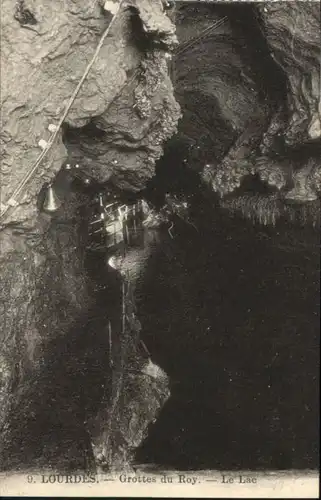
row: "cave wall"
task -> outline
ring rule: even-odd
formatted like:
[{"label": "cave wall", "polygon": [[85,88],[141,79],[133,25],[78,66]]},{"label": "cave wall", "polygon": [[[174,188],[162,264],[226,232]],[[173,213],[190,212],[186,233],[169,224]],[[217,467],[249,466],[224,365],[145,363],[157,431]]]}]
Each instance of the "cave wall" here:
[{"label": "cave wall", "polygon": [[[250,122],[256,121],[256,129],[264,131],[269,115],[269,104],[265,104],[266,93],[262,91],[262,86],[254,71],[258,56],[250,61],[244,57],[244,47],[248,52],[248,44],[235,29],[233,22],[235,14],[235,5],[225,11],[220,5],[191,3],[178,3],[175,15],[179,44],[172,62],[172,76],[175,88],[175,94],[184,111],[182,119],[179,124],[179,134],[184,137],[189,148],[186,153],[186,162],[201,170],[205,164],[210,162],[217,165]],[[259,53],[259,57],[266,59],[265,54]],[[240,14],[244,16],[242,9]]]},{"label": "cave wall", "polygon": [[[92,57],[102,35],[112,19],[117,7],[115,2],[77,2],[69,0],[45,4],[39,0],[20,0],[15,3],[5,0],[2,4],[2,63],[1,92],[2,126],[0,137],[3,157],[1,165],[1,212],[7,210],[1,221],[2,314],[0,392],[1,396],[0,423],[2,431],[1,453],[5,453],[10,439],[9,417],[24,399],[29,375],[39,369],[48,341],[55,337],[67,335],[73,324],[91,303],[83,265],[81,228],[85,218],[78,208],[89,201],[87,197],[69,194],[55,220],[39,212],[38,195],[45,182],[52,181],[66,159],[80,163],[82,170],[100,182],[110,181],[122,189],[140,190],[153,175],[156,161],[161,155],[163,143],[175,132],[180,113],[168,72],[168,53],[176,44],[175,28],[164,12],[160,1],[134,0],[123,4],[91,70],[74,102],[56,141],[19,198],[8,205],[12,193],[41,153],[40,140],[49,141],[69,99]],[[261,26],[271,54],[286,79],[288,103],[271,102],[269,93],[261,90],[257,72],[249,68],[230,17],[208,39],[202,40],[202,50],[189,50],[179,57],[180,62],[171,74],[176,88],[177,99],[184,110],[180,131],[191,147],[189,156],[200,171],[205,162],[210,161],[210,182],[214,190],[224,195],[236,190],[248,174],[255,172],[268,184],[288,190],[295,185],[303,203],[308,190],[319,211],[320,163],[317,157],[306,157],[292,170],[292,159],[286,154],[282,162],[269,156],[277,143],[297,145],[308,139],[318,140],[320,136],[319,114],[318,5],[286,2],[255,6],[261,17]],[[181,39],[192,35],[225,15],[203,5],[205,16],[194,17],[192,6],[185,6],[187,26],[180,28],[179,12],[177,18]],[[260,145],[262,154],[251,154]],[[277,103],[283,109],[274,114]],[[226,102],[226,88],[230,96]]]},{"label": "cave wall", "polygon": [[[1,247],[0,260],[2,272],[1,306],[2,310],[0,392],[1,396],[0,415],[1,440],[0,449],[3,464],[7,461],[14,424],[23,427],[23,421],[11,418],[25,404],[28,385],[38,375],[48,344],[56,338],[66,337],[90,307],[92,296],[83,261],[87,216],[79,207],[89,204],[89,196],[71,188],[69,180],[60,194],[56,176],[67,159],[72,163],[81,157],[81,168],[99,183],[111,179],[120,188],[141,189],[153,174],[155,162],[162,152],[162,142],[174,133],[180,110],[174,98],[167,70],[165,54],[176,43],[175,28],[164,13],[161,1],[138,0],[131,2],[76,2],[72,0],[45,3],[39,0],[21,0],[13,3],[9,0],[2,3],[1,105],[2,113],[1,142],[2,155],[1,170]],[[70,98],[93,56],[100,39],[110,24],[110,30],[92,67],[73,103],[62,129],[55,130]],[[41,192],[47,182],[53,182],[63,204],[53,217],[41,212]],[[106,134],[103,141],[81,139],[77,146],[68,143],[68,135],[65,131],[84,127],[92,122]],[[20,193],[12,199],[17,187],[25,177],[56,132],[56,140]]]},{"label": "cave wall", "polygon": [[261,17],[263,25],[263,32],[270,47],[272,56],[285,73],[288,87],[288,98],[287,105],[289,117],[284,132],[286,142],[293,144],[312,139],[321,139],[320,119],[321,110],[320,85],[320,7],[319,2],[278,2],[258,4],[257,9]]},{"label": "cave wall", "polygon": [[[320,207],[320,52],[319,42],[320,26],[320,11],[317,2],[292,2],[254,3],[236,4],[217,4],[179,3],[175,13],[180,44],[177,48],[172,71],[177,97],[184,111],[179,127],[179,135],[188,147],[184,161],[202,173],[203,180],[223,199],[222,204],[233,211],[237,204],[225,198],[238,192],[251,176],[257,176],[269,189],[277,191],[277,197],[281,210],[275,210],[267,220],[275,220],[279,212],[296,218],[291,209],[283,203],[300,204],[311,204],[312,209],[306,209],[311,215],[310,223],[317,224]],[[243,215],[257,221],[261,217],[252,217],[255,210],[253,197],[252,210],[243,209]],[[264,212],[269,209],[269,203],[262,203],[259,209]],[[239,207],[243,202],[240,197]]]},{"label": "cave wall", "polygon": [[[112,14],[99,3],[75,2],[71,1],[45,5],[41,2],[4,2],[2,8],[2,64],[5,69],[2,73],[1,84],[2,128],[1,135],[3,158],[1,167],[2,187],[2,205],[6,204],[14,188],[32,166],[41,151],[39,140],[49,141],[51,134],[47,126],[57,124],[69,99],[92,57],[102,35],[112,18]],[[92,151],[97,171],[93,171],[100,180],[107,180],[114,173],[117,180],[117,171],[130,173],[135,180],[142,187],[147,177],[152,175],[154,162],[160,155],[162,141],[171,136],[175,129],[180,110],[172,95],[172,88],[167,75],[165,60],[166,51],[176,42],[174,27],[162,10],[161,2],[152,3],[147,0],[123,4],[106,40],[67,117],[66,123],[74,127],[82,127],[93,118],[102,116],[117,97],[110,124],[106,124],[111,138],[101,166],[99,162],[100,151]],[[34,214],[34,199],[44,182],[51,179],[60,168],[67,154],[59,132],[55,145],[20,198],[14,214],[14,220],[26,219],[28,213]],[[144,154],[140,151],[135,158],[109,146],[111,140],[118,143],[120,149],[129,143],[134,151],[143,142]],[[146,40],[144,49],[137,43],[133,33],[137,26]],[[35,20],[32,25],[21,17],[27,10]],[[138,136],[133,136],[127,122],[130,118]],[[161,123],[165,116],[168,120],[165,128]]]},{"label": "cave wall", "polygon": [[[68,341],[69,333],[76,327],[80,333],[80,325],[92,305],[91,285],[87,279],[84,270],[84,251],[86,243],[86,234],[83,229],[87,218],[82,206],[88,202],[88,195],[69,190],[67,200],[63,201],[60,209],[49,222],[50,216],[44,214],[38,218],[37,226],[33,230],[28,232],[23,228],[16,227],[5,229],[2,235],[2,242],[13,245],[1,257],[2,271],[1,304],[1,364],[0,447],[1,467],[21,466],[28,455],[33,432],[29,426],[30,421],[38,422],[32,408],[36,401],[40,405],[52,397],[50,404],[52,415],[62,413],[64,408],[60,405],[59,413],[55,407],[55,397],[44,392],[42,381],[46,360],[51,349],[50,343],[64,339],[66,353],[69,353]],[[24,441],[28,443],[24,448]],[[43,432],[47,431],[44,425]]]}]

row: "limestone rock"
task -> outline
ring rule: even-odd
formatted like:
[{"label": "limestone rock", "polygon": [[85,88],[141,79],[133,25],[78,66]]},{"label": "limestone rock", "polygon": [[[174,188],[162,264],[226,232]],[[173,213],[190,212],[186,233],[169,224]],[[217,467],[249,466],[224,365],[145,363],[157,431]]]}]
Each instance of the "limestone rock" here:
[{"label": "limestone rock", "polygon": [[92,121],[95,132],[91,134],[89,129],[85,127],[80,131],[76,130],[70,130],[65,137],[70,156],[74,162],[78,162],[86,168],[90,174],[94,176],[101,182],[111,181],[120,188],[131,190],[141,190],[149,178],[153,177],[155,163],[162,153],[162,145],[174,132],[179,114],[179,109],[173,97],[169,94],[168,89],[171,85],[167,72],[167,66],[164,53],[155,48],[139,65],[138,85],[135,77],[122,92],[111,104],[108,110]]},{"label": "limestone rock", "polygon": [[[120,188],[141,189],[153,174],[155,161],[162,153],[162,142],[174,133],[180,113],[169,80],[165,55],[176,42],[174,26],[164,12],[161,1],[137,0],[118,3],[111,9],[103,2],[86,2],[82,0],[58,0],[54,2],[35,0],[3,1],[1,7],[2,22],[1,35],[2,62],[1,87],[1,214],[17,188],[38,160],[44,146],[57,133],[56,140],[20,193],[1,221],[1,313],[3,322],[1,330],[0,415],[1,442],[0,451],[2,464],[10,462],[11,437],[23,424],[13,418],[25,401],[29,383],[36,378],[48,342],[68,335],[76,320],[86,312],[91,300],[83,259],[86,213],[78,210],[89,202],[88,196],[68,190],[61,209],[53,218],[40,212],[42,189],[47,182],[57,179],[68,156],[70,161],[77,157],[65,131],[79,130],[83,149],[81,167],[102,183],[111,177]],[[108,26],[110,30],[69,111],[61,130],[57,127]],[[85,139],[83,132],[93,124],[105,135],[103,141]]]},{"label": "limestone rock", "polygon": [[288,106],[290,113],[290,118],[285,131],[286,141],[291,144],[310,139],[321,138],[320,118],[321,120],[320,78],[320,2],[266,2],[257,6],[263,21],[264,29],[264,34],[271,50],[272,56],[285,72],[288,82]]},{"label": "limestone rock", "polygon": [[42,366],[44,354],[50,341],[57,338],[66,336],[72,327],[78,320],[80,315],[85,314],[90,304],[89,290],[83,267],[83,256],[84,244],[80,229],[85,222],[76,211],[87,198],[69,192],[68,202],[62,205],[61,210],[50,223],[50,216],[43,215],[31,232],[27,232],[24,226],[5,229],[1,234],[1,290],[0,294],[1,314],[0,422],[0,461],[3,467],[14,461],[11,446],[16,445],[12,436],[21,431],[24,426],[24,412],[28,413],[25,403],[25,397]]},{"label": "limestone rock", "polygon": [[253,115],[260,129],[260,123],[264,124],[268,113],[260,92],[260,85],[251,66],[244,59],[241,52],[241,46],[244,41],[240,41],[228,15],[224,15],[217,5],[209,3],[190,4],[186,2],[176,7],[177,34],[179,41],[172,64],[171,72],[177,98],[183,110],[183,117],[179,124],[179,134],[185,138],[190,147],[186,154],[187,162],[193,163],[194,168],[202,169],[205,163],[217,164],[229,150],[251,120]]},{"label": "limestone rock", "polygon": [[[1,97],[2,117],[1,142],[3,157],[1,168],[2,185],[1,202],[5,204],[18,184],[28,172],[40,154],[39,140],[50,140],[49,125],[57,125],[69,100],[92,58],[101,36],[112,18],[112,14],[101,10],[99,3],[70,0],[44,4],[38,0],[20,0],[16,3],[6,0],[2,3],[2,65],[6,68],[1,77]],[[113,120],[113,136],[123,133],[123,123],[132,115],[136,115],[132,100],[128,101],[128,91],[121,97],[123,87],[137,84],[144,58],[140,44],[142,38],[153,46],[159,42],[160,53],[150,71],[157,73],[162,89],[161,100],[153,107],[147,122],[142,118],[140,127],[145,131],[145,144],[155,142],[155,134],[162,140],[174,133],[179,113],[179,108],[172,96],[172,89],[166,73],[164,50],[175,43],[174,27],[163,11],[161,1],[139,0],[123,4],[117,17],[98,55],[71,108],[66,121],[71,127],[82,127],[93,118],[102,116],[117,96],[118,100],[117,112],[121,111],[118,121]],[[35,198],[44,182],[52,178],[60,168],[67,154],[59,133],[56,142],[17,202],[25,204],[20,210],[18,206],[10,220],[24,220],[29,216],[35,215]],[[127,165],[125,155],[116,164],[113,160],[118,151],[109,145],[111,152],[104,162],[106,172],[102,176],[99,166],[97,177],[106,179],[119,170],[121,180],[124,171],[128,171],[140,186],[152,175],[155,161],[160,154],[161,146],[159,141],[157,154],[142,153],[143,146],[135,159],[131,157]],[[100,155],[99,149],[91,148],[90,158],[93,164]],[[165,114],[168,119],[163,131],[158,130]],[[152,124],[153,135],[149,138],[147,132]],[[28,12],[33,20],[28,21]],[[133,35],[138,32],[138,41]],[[138,136],[136,146],[140,145]]]}]

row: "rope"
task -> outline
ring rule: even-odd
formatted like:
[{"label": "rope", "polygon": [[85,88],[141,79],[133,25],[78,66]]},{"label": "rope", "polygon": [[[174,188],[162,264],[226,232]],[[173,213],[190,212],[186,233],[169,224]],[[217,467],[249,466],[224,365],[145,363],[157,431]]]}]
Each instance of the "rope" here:
[{"label": "rope", "polygon": [[82,86],[100,51],[105,40],[109,33],[120,10],[123,0],[120,0],[117,10],[114,14],[112,19],[108,26],[103,33],[98,44],[95,52],[84,73],[72,95],[60,120],[55,131],[53,133],[44,149],[32,167],[19,184],[9,199],[4,205],[4,209],[0,216],[1,220],[9,209],[11,207],[16,207],[18,204],[16,198],[21,192],[26,184],[35,173],[44,157],[45,157],[51,148],[69,112],[71,107],[75,100]]}]

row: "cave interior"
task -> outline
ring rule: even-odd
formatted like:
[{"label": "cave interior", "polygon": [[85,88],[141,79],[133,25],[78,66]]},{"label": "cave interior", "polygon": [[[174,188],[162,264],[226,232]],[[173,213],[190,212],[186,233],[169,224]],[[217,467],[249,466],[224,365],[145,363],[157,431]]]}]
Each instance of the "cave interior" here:
[{"label": "cave interior", "polygon": [[[20,468],[31,463],[66,470],[88,469],[94,461],[87,424],[97,413],[104,398],[110,397],[112,377],[109,368],[109,344],[105,326],[111,319],[117,324],[121,315],[121,279],[107,266],[105,252],[96,249],[88,232],[88,221],[96,208],[99,192],[113,193],[126,204],[143,198],[157,211],[163,207],[168,193],[188,201],[188,220],[175,217],[173,233],[161,229],[159,242],[151,250],[135,289],[136,314],[141,326],[140,334],[152,360],[168,375],[170,394],[155,422],[149,425],[147,435],[134,454],[134,463],[182,470],[213,469],[316,469],[318,464],[319,271],[319,214],[302,219],[302,205],[290,204],[289,215],[264,223],[222,205],[222,198],[203,182],[202,170],[206,164],[219,165],[249,122],[258,129],[281,109],[282,119],[287,120],[287,77],[271,54],[256,5],[252,3],[218,3],[176,2],[175,8],[169,3],[169,14],[176,25],[179,43],[169,64],[175,96],[183,111],[177,133],[164,145],[164,154],[157,163],[155,175],[142,191],[118,190],[112,179],[106,184],[91,179],[86,183],[81,172],[73,176],[64,168],[57,174],[56,183],[61,190],[82,197],[84,263],[91,296],[89,309],[70,330],[67,338],[58,336],[47,346],[42,368],[19,404],[23,409],[12,417],[13,435],[7,455],[11,457],[8,466]],[[319,159],[321,149],[320,137],[289,144],[281,133],[274,137],[270,152],[274,161],[287,161],[294,170],[310,159]],[[95,119],[79,128],[65,125],[62,139],[69,152],[82,142],[88,150],[93,144],[104,143],[106,133]],[[227,198],[230,203],[247,195],[260,199],[278,196],[279,190],[256,174],[246,176]],[[53,229],[63,224],[58,215],[52,218]],[[275,206],[273,200],[261,209],[272,212]],[[138,36],[135,42],[144,50],[144,36]],[[39,207],[43,204],[44,192],[39,192]],[[254,155],[260,150],[258,143],[253,149]],[[198,36],[211,27],[206,36]]]}]

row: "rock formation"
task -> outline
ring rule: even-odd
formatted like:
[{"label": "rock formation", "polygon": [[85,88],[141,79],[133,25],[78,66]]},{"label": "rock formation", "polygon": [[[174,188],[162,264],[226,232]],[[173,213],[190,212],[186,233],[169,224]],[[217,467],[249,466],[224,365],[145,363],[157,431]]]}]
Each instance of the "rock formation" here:
[{"label": "rock formation", "polygon": [[320,115],[321,111],[320,88],[320,6],[318,2],[309,2],[305,3],[297,2],[287,3],[275,2],[257,6],[258,10],[262,18],[264,35],[271,50],[272,57],[282,68],[287,78],[288,90],[288,100],[287,104],[288,118],[284,132],[286,142],[293,144],[311,139],[320,139],[321,135]]},{"label": "rock formation", "polygon": [[[2,459],[5,464],[17,424],[12,415],[20,412],[27,398],[29,380],[34,379],[49,341],[66,335],[90,306],[82,254],[84,247],[79,226],[86,223],[86,215],[79,213],[79,208],[89,203],[89,195],[77,195],[72,186],[64,181],[62,206],[54,217],[41,212],[41,188],[55,178],[67,158],[72,162],[78,159],[82,170],[100,183],[111,179],[120,188],[141,189],[153,174],[155,162],[162,154],[162,143],[174,133],[181,112],[173,96],[165,55],[176,44],[175,28],[164,12],[160,1],[106,2],[75,2],[71,0],[45,4],[39,0],[19,0],[15,2],[6,1],[2,5],[2,53],[1,100],[2,116],[1,139],[2,158],[1,167],[1,262],[2,276],[1,303],[3,323],[1,336],[0,418]],[[110,23],[110,30],[60,129],[56,129],[71,97],[94,55],[96,49]],[[43,148],[50,144],[55,133],[56,139],[32,176],[17,190],[38,160]],[[74,130],[80,128],[77,143],[72,139]],[[85,131],[93,128],[99,132],[93,137]]]},{"label": "rock formation", "polygon": [[[1,143],[1,286],[0,411],[0,456],[5,468],[18,466],[19,460],[9,460],[23,430],[24,418],[31,422],[33,417],[27,402],[37,396],[32,384],[42,378],[42,366],[55,339],[69,339],[94,303],[93,285],[84,270],[84,252],[92,191],[83,184],[79,187],[64,169],[65,163],[78,164],[83,176],[102,186],[107,181],[120,190],[135,192],[142,190],[155,173],[155,164],[162,155],[165,143],[176,133],[179,121],[178,137],[184,144],[185,162],[193,167],[221,198],[221,206],[262,224],[274,224],[281,215],[317,226],[320,222],[320,17],[319,4],[311,2],[277,2],[252,5],[213,5],[182,4],[165,11],[161,0],[92,1],[60,0],[53,2],[34,0],[4,0],[2,4]],[[146,406],[142,422],[123,412],[122,438],[127,427],[131,429],[127,444],[113,446],[113,456],[119,466],[131,460],[130,447],[138,445],[154,412],[168,395],[166,376],[156,388],[141,372],[126,381],[137,389],[136,398],[130,401],[124,396],[118,412],[129,405],[136,416],[144,389],[154,398],[154,406]],[[47,184],[55,181],[61,206],[52,217],[41,210]],[[252,198],[242,191],[243,182],[252,176],[268,188],[265,196],[256,193]],[[95,438],[94,460],[98,461],[103,449],[106,466],[106,431],[105,427]],[[89,72],[78,90],[77,85],[89,67]],[[108,366],[105,377],[111,382],[111,370]],[[258,54],[252,45],[253,39],[258,41]],[[99,415],[109,414],[105,406]]]},{"label": "rock formation", "polygon": [[[148,177],[152,175],[155,161],[161,154],[161,143],[174,133],[180,109],[173,98],[171,85],[167,74],[165,54],[175,43],[174,27],[162,11],[161,2],[152,3],[147,1],[123,5],[90,71],[65,120],[66,125],[79,128],[93,121],[96,126],[107,133],[105,144],[112,141],[113,145],[101,160],[104,166],[102,171],[99,161],[104,152],[95,152],[94,159],[97,165],[97,178],[104,181],[114,175],[122,188],[121,179],[130,171],[134,172],[132,181],[141,188]],[[69,99],[93,56],[99,40],[113,15],[98,2],[87,3],[63,2],[45,7],[39,2],[28,2],[24,0],[15,3],[5,2],[2,9],[3,20],[2,43],[4,73],[1,80],[2,118],[3,122],[1,135],[3,155],[2,167],[2,205],[6,204],[16,186],[24,177],[37,159],[41,151],[39,140],[49,141],[51,134],[48,127],[57,125]],[[56,143],[30,183],[16,201],[18,205],[11,220],[25,220],[29,211],[35,206],[34,200],[44,182],[53,178],[67,156],[60,132]],[[31,26],[30,21],[22,19],[22,12],[30,12],[34,20]],[[142,53],[141,45],[146,39],[150,47],[146,54]],[[138,145],[142,148],[137,157],[129,154],[131,150],[136,151]],[[87,165],[86,158],[81,162],[96,175],[92,165]],[[121,160],[123,150],[129,152]],[[139,170],[142,180],[139,184]]]},{"label": "rock formation", "polygon": [[[206,163],[203,172],[204,179],[219,195],[224,197],[240,187],[246,177],[257,174],[263,182],[280,191],[280,198],[300,203],[318,200],[320,195],[319,179],[320,175],[320,45],[319,41],[320,23],[320,11],[318,2],[290,3],[273,2],[273,4],[256,4],[241,6],[225,5],[213,9],[208,5],[197,6],[181,4],[176,15],[178,35],[182,43],[182,49],[178,48],[174,75],[178,100],[185,112],[180,125],[180,133],[187,141],[192,151],[187,161],[193,158],[200,171]],[[195,37],[194,43],[183,45],[187,32]],[[306,144],[305,154],[300,154],[297,147]],[[228,100],[224,90],[229,87]],[[253,38],[258,45],[253,49]]]}]

